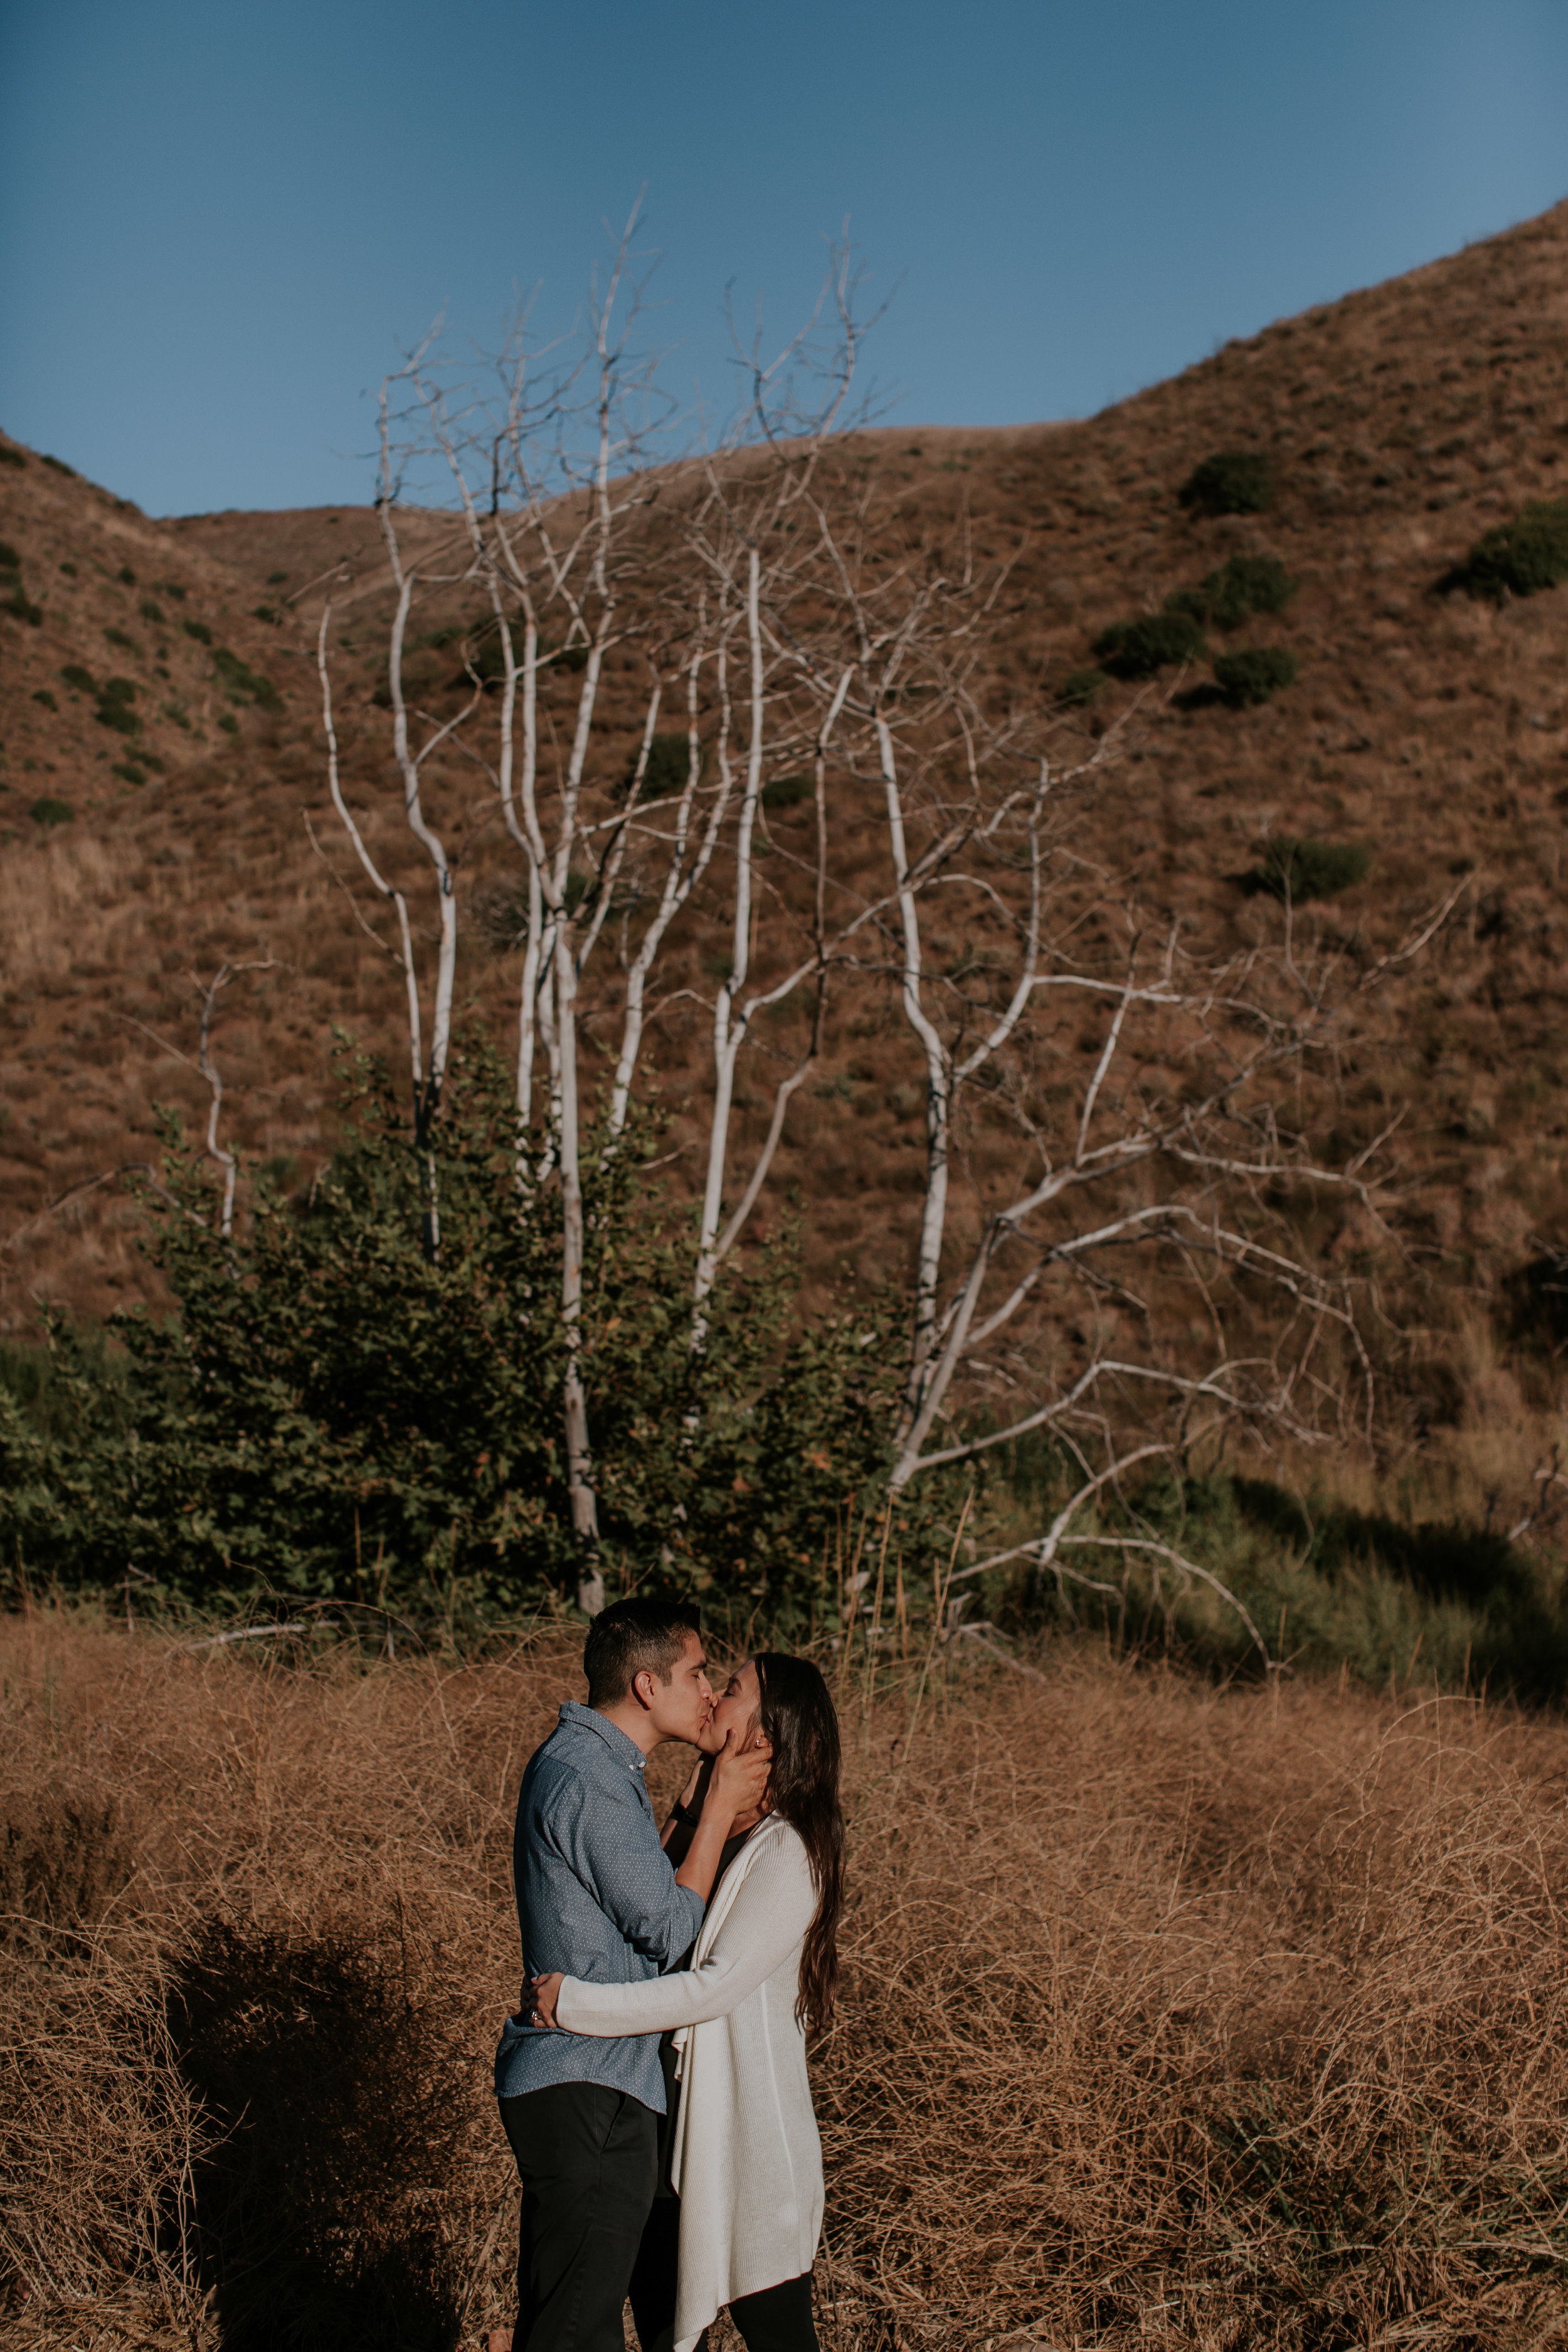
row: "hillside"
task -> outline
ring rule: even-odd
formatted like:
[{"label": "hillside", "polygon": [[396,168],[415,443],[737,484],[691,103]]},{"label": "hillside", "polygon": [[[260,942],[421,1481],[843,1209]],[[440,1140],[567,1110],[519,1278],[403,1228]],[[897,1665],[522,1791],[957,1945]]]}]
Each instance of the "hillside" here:
[{"label": "hillside", "polygon": [[[1300,681],[1255,710],[1187,692],[1145,697],[1126,760],[1108,772],[1086,822],[1083,849],[1148,914],[1223,949],[1274,918],[1243,886],[1270,832],[1321,837],[1370,852],[1367,877],[1318,920],[1379,942],[1462,882],[1457,910],[1410,985],[1385,993],[1359,1045],[1363,1091],[1392,1119],[1405,1202],[1389,1296],[1432,1328],[1431,1356],[1463,1360],[1471,1405],[1501,1423],[1555,1402],[1548,1372],[1505,1358],[1522,1274],[1566,1225],[1563,836],[1568,804],[1568,587],[1496,606],[1437,590],[1473,540],[1530,500],[1568,495],[1568,205],[1487,244],[1270,329],[1089,421],[997,432],[895,429],[856,437],[842,462],[880,484],[900,529],[945,530],[965,512],[982,559],[1017,551],[981,669],[996,705],[1056,698],[1106,625],[1158,607],[1237,555],[1278,557],[1301,585],[1288,610],[1247,635],[1296,655]],[[363,508],[153,521],[35,454],[2,444],[0,535],[19,558],[19,593],[0,622],[4,914],[0,940],[0,1330],[26,1335],[38,1299],[64,1298],[96,1315],[145,1293],[131,1203],[100,1176],[150,1151],[153,1102],[205,1103],[194,1068],[198,988],[224,961],[268,963],[233,982],[218,1034],[229,1132],[290,1181],[305,1182],[331,1143],[331,1029],[391,1036],[396,978],[342,899],[310,659],[322,580],[336,577],[333,630],[348,789],[364,805],[386,770],[385,718],[376,706],[385,585],[374,517]],[[830,1039],[829,1082],[795,1107],[774,1185],[780,1198],[810,1162],[830,1200],[805,1236],[814,1282],[847,1265],[869,1280],[908,1255],[909,1191],[900,1157],[919,1122],[876,1046],[847,1019]],[[1176,495],[1200,459],[1237,446],[1268,454],[1277,491],[1267,513],[1205,519]],[[505,1018],[517,972],[469,930],[458,993]],[[673,1029],[659,1055],[668,1080],[697,1067],[695,1038]],[[474,819],[470,863],[501,871],[502,845]],[[1135,689],[1110,685],[1082,725],[1101,728]],[[605,756],[624,760],[637,717],[628,677],[622,738]],[[699,919],[683,952],[706,950]],[[434,541],[447,523],[411,518]]]}]

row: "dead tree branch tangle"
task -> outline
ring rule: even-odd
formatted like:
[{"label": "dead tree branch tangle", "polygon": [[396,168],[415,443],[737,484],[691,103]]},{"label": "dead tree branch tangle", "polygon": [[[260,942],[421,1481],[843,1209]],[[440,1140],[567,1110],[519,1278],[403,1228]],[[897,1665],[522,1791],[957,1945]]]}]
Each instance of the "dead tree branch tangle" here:
[{"label": "dead tree branch tangle", "polygon": [[[1240,1428],[1261,1446],[1363,1442],[1374,1428],[1376,1386],[1346,1261],[1321,1247],[1329,1225],[1381,1231],[1379,1153],[1327,1150],[1343,1034],[1359,1001],[1426,943],[1430,919],[1377,961],[1283,916],[1273,939],[1219,960],[1078,850],[1081,815],[1109,768],[1138,744],[1139,706],[1106,732],[1038,698],[998,695],[983,656],[1005,622],[1012,551],[897,533],[889,490],[843,438],[858,394],[860,290],[848,248],[837,250],[816,313],[775,357],[742,352],[751,393],[727,440],[671,467],[644,327],[635,218],[596,299],[581,351],[537,361],[521,327],[484,386],[461,385],[427,342],[382,390],[380,513],[387,563],[385,808],[351,808],[331,739],[330,606],[319,639],[332,796],[357,892],[389,901],[406,986],[415,1132],[440,1116],[473,860],[506,845],[512,880],[486,886],[483,925],[520,954],[515,1041],[518,1185],[561,1187],[561,1308],[570,1334],[583,1303],[584,1154],[622,1149],[633,1104],[657,1098],[660,1029],[700,1021],[709,1039],[707,1087],[679,1105],[679,1174],[696,1197],[689,1278],[693,1351],[708,1344],[705,1306],[724,1260],[778,1214],[774,1163],[786,1126],[809,1122],[829,1051],[864,1038],[865,1057],[834,1086],[889,1085],[924,1109],[923,1148],[910,1150],[907,1357],[888,1507],[931,1469],[1038,1436],[1071,1471],[1069,1499],[1026,1551],[1052,1571],[1133,1465],[1178,1460]],[[591,1397],[572,1348],[560,1402],[584,1604],[599,1603]],[[435,467],[452,524],[442,541],[407,499]],[[432,1166],[428,1245],[440,1247]]]}]

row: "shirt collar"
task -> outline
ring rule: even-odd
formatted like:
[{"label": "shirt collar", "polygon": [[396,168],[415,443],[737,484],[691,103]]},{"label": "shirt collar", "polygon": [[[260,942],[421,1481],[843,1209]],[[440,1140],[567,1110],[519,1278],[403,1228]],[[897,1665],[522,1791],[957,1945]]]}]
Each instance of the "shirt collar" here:
[{"label": "shirt collar", "polygon": [[616,1726],[596,1710],[576,1702],[562,1702],[559,1710],[560,1724],[591,1731],[605,1740],[616,1756],[632,1769],[640,1773],[646,1771],[647,1759],[634,1742]]}]

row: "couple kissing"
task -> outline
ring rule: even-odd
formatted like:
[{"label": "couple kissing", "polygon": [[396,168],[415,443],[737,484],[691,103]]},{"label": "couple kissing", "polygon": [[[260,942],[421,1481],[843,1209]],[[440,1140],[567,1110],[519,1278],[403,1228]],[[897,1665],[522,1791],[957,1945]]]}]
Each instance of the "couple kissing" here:
[{"label": "couple kissing", "polygon": [[[521,2008],[504,2022],[494,2069],[500,2116],[522,2182],[515,2352],[623,2352],[623,2305],[629,2295],[641,2352],[703,2352],[709,2323],[726,2306],[750,2352],[817,2352],[810,2287],[823,2211],[823,2168],[806,2065],[805,2032],[826,2024],[833,2002],[844,1876],[838,1725],[824,1678],[809,1661],[765,1651],[739,1664],[714,1696],[694,1606],[634,1596],[595,1617],[584,1647],[588,1705],[569,1702],[523,1775],[514,1835],[514,1877],[525,1971]],[[700,1759],[660,1835],[644,1781],[647,1756],[667,1738],[695,1745]]]}]

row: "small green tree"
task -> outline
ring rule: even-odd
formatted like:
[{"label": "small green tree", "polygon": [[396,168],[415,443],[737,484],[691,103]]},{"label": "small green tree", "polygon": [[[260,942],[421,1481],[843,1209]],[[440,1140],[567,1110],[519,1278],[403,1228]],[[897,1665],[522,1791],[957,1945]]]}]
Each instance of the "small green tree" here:
[{"label": "small green tree", "polygon": [[1110,625],[1095,639],[1093,650],[1105,672],[1125,680],[1140,680],[1155,675],[1162,667],[1195,659],[1206,649],[1202,628],[1189,612],[1167,610]]},{"label": "small green tree", "polygon": [[[263,1585],[316,1599],[366,1599],[416,1614],[456,1609],[478,1622],[573,1591],[577,1571],[558,1403],[565,1346],[557,1276],[561,1192],[520,1177],[516,1108],[500,1062],[477,1035],[453,1055],[443,1113],[432,1134],[442,1220],[438,1258],[423,1245],[424,1175],[410,1147],[405,1112],[382,1068],[344,1050],[344,1142],[303,1201],[258,1181],[248,1233],[225,1240],[212,1214],[212,1168],[170,1127],[163,1187],[148,1196],[153,1256],[180,1308],[168,1321],[140,1311],[116,1319],[124,1377],[112,1378],[84,1331],[51,1318],[53,1433],[42,1434],[14,1405],[0,1414],[0,1528],[8,1556],[66,1583],[137,1575],[164,1595],[208,1604]],[[612,1154],[591,1154],[581,1359],[590,1402],[606,1581],[653,1580],[799,1621],[816,1600],[826,1542],[839,1513],[865,1503],[886,1465],[897,1405],[897,1328],[876,1308],[793,1327],[794,1254],[785,1242],[726,1265],[710,1297],[706,1346],[693,1349],[685,1217],[646,1189],[646,1121]],[[911,1571],[918,1570],[924,1519],[911,1513],[900,1535]]]},{"label": "small green tree", "polygon": [[1273,503],[1274,487],[1270,459],[1260,452],[1231,450],[1217,452],[1199,462],[1178,493],[1181,505],[1194,512],[1214,516],[1263,512]]},{"label": "small green tree", "polygon": [[1568,577],[1568,499],[1528,503],[1513,520],[1485,533],[1441,583],[1447,589],[1459,589],[1476,598],[1501,603],[1507,595],[1526,596],[1552,588]]}]

